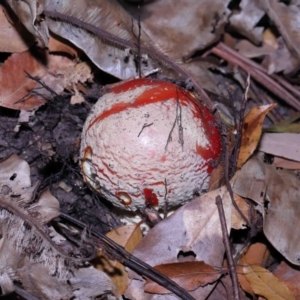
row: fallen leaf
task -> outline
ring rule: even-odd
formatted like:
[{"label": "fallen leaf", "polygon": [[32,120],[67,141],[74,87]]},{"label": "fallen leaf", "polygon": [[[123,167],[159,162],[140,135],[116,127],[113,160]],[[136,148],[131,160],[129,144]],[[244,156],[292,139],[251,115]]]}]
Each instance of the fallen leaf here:
[{"label": "fallen leaf", "polygon": [[10,53],[23,52],[29,49],[34,42],[34,38],[30,35],[26,29],[19,21],[15,16],[9,16],[7,11],[3,5],[0,5],[0,52],[6,52]]},{"label": "fallen leaf", "polygon": [[[227,222],[228,234],[231,227],[231,200],[225,186],[193,200],[177,210],[169,217],[165,219],[152,228],[135,249],[133,253],[137,257],[152,266],[178,262],[178,258],[180,254],[190,254],[195,256],[198,261],[205,261],[205,263],[217,267],[221,267],[225,251],[223,243],[223,236],[220,224],[219,214],[215,201],[216,196],[220,195],[223,201],[223,205],[225,212],[225,217]],[[145,280],[130,270],[129,277],[132,279],[126,291],[125,296],[129,298],[139,297],[138,299],[151,299],[155,296],[140,291],[144,289]],[[196,299],[205,299],[214,287],[214,283],[206,286],[197,288],[189,293]]]},{"label": "fallen leaf", "polygon": [[29,93],[37,84],[36,82],[28,78],[25,73],[26,72],[33,76],[42,77],[47,74],[47,70],[38,60],[33,57],[29,51],[13,54],[4,62],[0,68],[0,84],[1,88],[0,93],[0,106],[20,110],[20,109],[27,110],[35,109],[45,103],[45,101],[42,97],[29,95]]},{"label": "fallen leaf", "polygon": [[[186,290],[190,291],[194,290],[200,286],[204,286],[217,280],[220,276],[221,272],[215,269],[211,265],[206,264],[202,261],[195,261],[191,262],[180,262],[167,264],[163,264],[153,267],[158,271],[170,278],[180,286]],[[160,285],[148,279],[145,285],[145,292],[156,294],[167,294],[171,292]]]},{"label": "fallen leaf", "polygon": [[[270,253],[266,245],[262,243],[255,243],[251,245],[243,256],[243,261],[248,261],[246,262],[250,265],[254,265],[265,266],[266,261],[269,257]],[[250,284],[246,278],[243,273],[243,266],[240,261],[236,268],[237,272],[238,279],[242,289],[253,296],[254,296],[254,292]]]},{"label": "fallen leaf", "polygon": [[7,2],[23,24],[30,33],[34,36],[38,37],[39,41],[41,42],[41,46],[48,45],[49,37],[49,32],[45,22],[37,20],[38,16],[42,13],[43,5],[35,0],[18,1],[14,0],[7,0]]},{"label": "fallen leaf", "polygon": [[54,53],[56,52],[61,53],[65,53],[69,54],[72,58],[77,58],[78,56],[78,51],[68,42],[59,37],[55,37],[52,35],[50,35],[49,43],[48,46],[50,53]]},{"label": "fallen leaf", "polygon": [[299,68],[299,62],[297,58],[292,55],[290,51],[287,47],[282,37],[278,37],[278,43],[279,47],[276,50],[269,53],[264,58],[262,62],[262,66],[264,66],[267,70],[268,74],[278,73],[279,72],[283,71],[284,74],[288,74],[292,73]]},{"label": "fallen leaf", "polygon": [[[116,261],[112,261],[107,259],[101,252],[98,256],[94,261],[94,265],[97,269],[102,271],[106,273],[110,277],[112,281],[116,286],[121,295],[124,293],[128,285],[128,274],[125,270],[125,267],[120,263]],[[135,225],[127,225],[115,229],[107,233],[108,237],[123,247],[131,254],[142,238],[142,234],[139,226]]]},{"label": "fallen leaf", "polygon": [[261,138],[258,150],[266,153],[296,161],[300,162],[300,134],[292,133],[264,133]]},{"label": "fallen leaf", "polygon": [[[247,225],[245,221],[239,212],[233,206],[232,211],[232,221],[231,219],[232,228],[237,230],[241,229],[245,229]],[[239,208],[243,213],[245,217],[249,220],[250,218],[250,206],[243,198],[236,194],[234,194],[234,200]]]},{"label": "fallen leaf", "polygon": [[239,41],[238,41],[236,45],[235,44],[235,49],[242,55],[246,57],[251,58],[261,57],[265,55],[267,55],[274,51],[274,48],[267,44],[263,44],[262,46],[257,46],[251,43],[250,41],[244,39]]},{"label": "fallen leaf", "polygon": [[288,169],[293,170],[300,170],[300,162],[298,161],[291,160],[280,157],[274,157],[274,159],[273,164],[278,168]]},{"label": "fallen leaf", "polygon": [[33,77],[37,77],[49,88],[56,93],[61,93],[66,86],[86,81],[92,78],[91,70],[87,63],[78,63],[66,57],[58,55],[49,55],[47,51],[41,51],[40,56],[44,58],[43,62],[39,60],[28,51],[25,52],[12,54],[4,63],[0,68],[0,85],[3,87],[0,91],[0,106],[18,110],[31,110],[36,109],[40,106],[45,103],[45,98],[52,97],[51,93],[36,81],[31,79],[26,76],[26,72]]},{"label": "fallen leaf", "polygon": [[263,155],[260,154],[250,159],[236,175],[233,185],[233,191],[242,197],[251,199],[258,204],[256,208],[260,211],[263,216],[263,230],[265,235],[272,245],[289,261],[296,265],[300,265],[300,240],[295,237],[295,228],[300,227],[300,222],[299,218],[300,212],[300,180],[293,171],[278,169],[273,165],[263,162]]},{"label": "fallen leaf", "polygon": [[264,119],[267,114],[270,110],[276,106],[276,104],[271,104],[269,105],[265,105],[253,107],[245,117],[243,122],[242,139],[241,146],[238,159],[237,168],[241,168],[242,166],[253,153],[255,150],[259,141],[262,131],[262,127]]},{"label": "fallen leaf", "polygon": [[[234,293],[233,288],[232,281],[229,274],[228,274],[219,279],[214,290],[213,291],[206,300],[234,300]],[[242,300],[247,300],[249,299],[246,295],[244,291],[239,286],[239,299]]]},{"label": "fallen leaf", "polygon": [[295,299],[288,288],[285,283],[277,279],[271,272],[264,268],[258,265],[253,265],[248,263],[248,261],[243,257],[238,264],[243,265],[242,270],[243,274],[251,286],[255,294],[263,297],[269,300],[295,300]]},{"label": "fallen leaf", "polygon": [[295,58],[293,70],[288,70],[294,72],[298,70],[300,65],[300,36],[299,32],[300,22],[298,17],[300,12],[299,7],[293,4],[287,5],[276,0],[265,0],[261,2],[261,6],[265,11],[268,16],[273,22],[277,28],[281,35],[285,43],[291,54]]},{"label": "fallen leaf", "polygon": [[233,13],[230,19],[230,25],[238,32],[252,41],[253,43],[258,44],[262,42],[263,38],[263,32],[264,28],[257,26],[257,22],[258,23],[265,13],[260,6],[260,0],[249,1],[247,0],[242,0],[239,5],[240,9],[239,12]]},{"label": "fallen leaf", "polygon": [[285,282],[286,285],[289,289],[295,298],[296,299],[300,299],[300,284],[299,286],[300,278],[300,271],[299,267],[289,264],[283,260],[277,267],[273,272],[274,276],[276,276],[280,281]]},{"label": "fallen leaf", "polygon": [[246,57],[251,58],[261,57],[262,56],[267,55],[278,49],[279,45],[276,36],[270,28],[267,28],[263,33],[263,40],[261,45],[257,46],[245,39],[242,39],[238,41],[235,45],[235,49],[241,54]]}]

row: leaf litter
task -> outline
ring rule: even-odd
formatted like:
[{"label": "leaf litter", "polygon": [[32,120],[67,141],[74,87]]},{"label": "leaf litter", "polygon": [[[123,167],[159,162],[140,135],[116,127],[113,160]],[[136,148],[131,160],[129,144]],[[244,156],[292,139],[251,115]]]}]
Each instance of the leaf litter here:
[{"label": "leaf litter", "polygon": [[[2,108],[0,132],[1,181],[1,286],[3,293],[8,294],[21,288],[30,295],[43,299],[93,299],[100,294],[114,300],[123,294],[130,299],[177,299],[189,294],[190,299],[230,299],[235,295],[239,299],[251,299],[251,295],[272,299],[297,299],[299,291],[296,279],[299,275],[299,248],[297,235],[299,187],[299,158],[297,153],[299,96],[298,82],[300,58],[299,51],[299,6],[296,1],[200,1],[186,0],[176,4],[170,1],[146,1],[138,7],[131,1],[22,1],[8,0],[2,8],[0,50],[3,55],[0,67],[0,104]],[[82,125],[91,106],[105,91],[104,85],[141,76],[151,76],[170,80],[191,90],[215,113],[223,134],[231,136],[230,147],[224,147],[224,156],[213,178],[210,191],[194,199],[163,220],[157,219],[157,224],[142,236],[138,225],[126,225],[120,228],[121,222],[109,209],[109,205],[86,188],[77,166],[79,138]],[[69,214],[102,232],[108,232],[107,237],[124,247],[114,246],[122,255],[107,251],[103,244],[95,241],[95,235],[91,241],[110,270],[96,263],[90,265],[86,262],[83,250],[89,252],[85,240],[89,240],[88,227],[76,235],[58,216]],[[245,117],[238,119],[247,72],[252,76]],[[222,230],[216,202],[216,196],[221,196],[227,228]],[[230,265],[223,242],[230,237],[234,265]],[[240,137],[241,143],[238,157],[230,156],[232,147]],[[228,272],[236,268],[239,284],[232,284]],[[225,168],[234,170],[236,164],[239,170],[229,176]],[[229,181],[234,192],[232,196],[226,185]],[[235,130],[243,124],[241,135]],[[74,245],[74,234],[79,237]],[[262,238],[265,243],[254,243]],[[110,271],[118,269],[117,276]]]}]

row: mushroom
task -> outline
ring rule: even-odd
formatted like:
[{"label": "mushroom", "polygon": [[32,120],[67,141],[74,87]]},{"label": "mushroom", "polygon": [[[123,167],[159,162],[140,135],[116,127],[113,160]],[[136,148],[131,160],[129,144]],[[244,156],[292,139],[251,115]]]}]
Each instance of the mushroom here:
[{"label": "mushroom", "polygon": [[114,86],[103,96],[96,103],[86,121],[83,129],[80,152],[82,173],[86,182],[95,190],[117,207],[133,211],[140,210],[149,204],[159,209],[166,207],[170,209],[181,205],[202,193],[208,188],[209,177],[221,153],[221,138],[215,119],[207,108],[203,105],[189,92],[180,87],[168,82],[145,78],[122,82]]}]

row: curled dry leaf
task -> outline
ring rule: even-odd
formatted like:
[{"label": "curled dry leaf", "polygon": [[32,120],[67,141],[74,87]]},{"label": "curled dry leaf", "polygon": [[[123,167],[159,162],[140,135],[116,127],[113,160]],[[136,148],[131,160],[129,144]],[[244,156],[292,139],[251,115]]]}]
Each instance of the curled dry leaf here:
[{"label": "curled dry leaf", "polygon": [[[33,196],[37,186],[31,187],[29,165],[16,155],[14,154],[0,163],[0,229],[1,233],[0,244],[0,283],[2,294],[8,294],[14,290],[14,281],[22,283],[23,288],[39,299],[52,300],[68,299],[78,297],[75,299],[92,299],[107,292],[111,294],[118,294],[113,284],[105,274],[82,263],[80,259],[73,258],[69,255],[77,256],[81,254],[47,223],[60,214],[58,200],[47,190],[42,193],[37,201],[33,202]],[[113,295],[111,299],[118,298]]]},{"label": "curled dry leaf", "polygon": [[[228,233],[231,227],[231,200],[226,188],[223,187],[193,200],[177,210],[174,214],[162,221],[153,228],[149,232],[134,250],[133,255],[153,266],[170,263],[174,263],[178,262],[178,257],[182,254],[189,254],[194,257],[198,261],[202,261],[215,267],[221,267],[225,250],[222,242],[223,238],[218,211],[215,203],[215,199],[218,194],[222,197],[228,229]],[[129,272],[129,277],[132,279],[124,296],[135,299],[166,299],[164,298],[157,298],[153,295],[143,292],[145,280],[133,272]],[[189,293],[196,299],[205,299],[214,287],[214,283],[197,289]],[[167,299],[178,299],[173,294],[169,294]]]},{"label": "curled dry leaf", "polygon": [[257,209],[263,214],[263,230],[267,238],[276,249],[288,260],[294,264],[300,265],[300,240],[294,238],[295,230],[300,224],[299,216],[300,214],[300,207],[299,203],[300,195],[300,180],[292,171],[277,169],[274,165],[270,165],[263,162],[263,155],[257,155],[248,161],[238,173],[235,181],[233,185],[233,189],[235,193],[243,197],[251,199],[258,204]]},{"label": "curled dry leaf", "polygon": [[[220,276],[221,272],[215,269],[211,266],[202,261],[194,261],[190,262],[186,261],[187,262],[179,262],[159,265],[154,267],[157,270],[171,279],[178,284],[183,288],[188,291],[194,290],[200,286],[204,286],[217,280]],[[145,285],[145,292],[156,294],[166,294],[170,293],[170,291],[150,280],[147,280],[147,283]]]},{"label": "curled dry leaf", "polygon": [[258,150],[266,153],[296,161],[300,162],[300,134],[292,133],[264,133],[261,138]]},{"label": "curled dry leaf", "polygon": [[270,110],[276,106],[276,104],[271,104],[269,105],[265,105],[254,107],[248,112],[243,121],[242,139],[241,144],[237,165],[238,168],[241,168],[242,166],[253,153],[256,149],[262,132],[262,127],[264,119],[267,114]]}]

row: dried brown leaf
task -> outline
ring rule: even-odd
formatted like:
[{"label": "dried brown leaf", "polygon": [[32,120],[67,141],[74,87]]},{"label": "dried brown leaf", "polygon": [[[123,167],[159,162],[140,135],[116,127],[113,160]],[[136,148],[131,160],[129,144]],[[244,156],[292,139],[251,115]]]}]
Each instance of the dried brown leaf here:
[{"label": "dried brown leaf", "polygon": [[[99,270],[103,271],[110,277],[112,281],[116,286],[120,293],[120,295],[124,293],[129,283],[128,278],[128,274],[125,270],[125,268],[120,262],[114,261],[109,260],[104,256],[100,253],[94,263],[95,267]],[[123,247],[131,254],[142,238],[142,234],[139,226],[135,225],[127,225],[115,229],[106,234],[108,237],[116,242]]]},{"label": "dried brown leaf", "polygon": [[[40,61],[28,51],[25,52],[13,54],[8,58],[0,68],[0,84],[2,88],[0,91],[0,105],[8,108],[20,110],[33,110],[45,103],[45,98],[52,96],[50,92],[35,81],[27,77],[25,72],[32,76],[38,78],[49,88],[56,93],[62,92],[65,87],[80,82],[84,82],[92,78],[91,70],[87,63],[78,63],[66,57],[57,55],[49,55],[47,51],[43,51],[39,53],[40,57],[44,57],[44,62]],[[38,92],[34,94],[33,90]]]},{"label": "dried brown leaf", "polygon": [[241,168],[242,166],[253,153],[255,150],[259,141],[262,131],[262,127],[264,119],[267,114],[270,110],[276,106],[276,104],[271,104],[269,105],[265,105],[253,107],[245,117],[243,123],[242,139],[241,146],[238,159],[237,168]]},{"label": "dried brown leaf", "polygon": [[75,58],[79,57],[78,56],[78,51],[68,42],[56,36],[50,35],[49,43],[48,46],[50,53],[56,53],[54,52],[62,53],[66,53]]},{"label": "dried brown leaf", "polygon": [[[238,211],[233,207],[232,210],[232,218],[231,222],[232,224],[232,228],[236,229],[237,230],[241,229],[245,229],[247,225],[244,219]],[[234,200],[239,208],[241,210],[248,220],[250,219],[250,206],[243,198],[236,194],[234,194]]]},{"label": "dried brown leaf", "polygon": [[242,270],[245,277],[251,286],[251,287],[256,295],[262,296],[267,299],[274,300],[295,300],[295,299],[288,288],[284,282],[278,280],[271,272],[264,268],[258,265],[249,264],[247,260],[243,257],[239,264],[243,265]]},{"label": "dried brown leaf", "polygon": [[[216,41],[220,36],[226,23],[230,12],[227,7],[230,1],[214,0],[213,3],[209,0],[182,0],[174,5],[174,1],[170,0],[155,1],[144,6],[139,10],[135,7],[127,6],[136,17],[140,13],[143,29],[150,38],[163,53],[176,61],[184,58],[188,58],[198,50],[201,50]],[[168,22],[166,22],[166,15],[168,18]]]},{"label": "dried brown leaf", "polygon": [[[202,261],[194,261],[192,262],[181,262],[166,264],[159,265],[154,267],[158,271],[170,278],[186,290],[190,291],[194,290],[200,286],[204,286],[217,280],[220,276],[221,272],[215,269],[211,265],[206,264]],[[145,292],[156,294],[167,294],[171,292],[155,282],[148,279],[145,285]]]},{"label": "dried brown leaf", "polygon": [[[0,93],[0,106],[20,110],[29,110],[34,109],[42,105],[46,101],[39,96],[28,96],[29,92],[36,86],[36,82],[26,77],[25,71],[33,76],[42,77],[47,73],[46,69],[38,60],[33,57],[29,51],[12,54],[3,64],[0,68],[0,84],[1,88]],[[27,95],[29,98],[24,99]]]},{"label": "dried brown leaf", "polygon": [[240,54],[246,57],[251,58],[261,57],[262,56],[267,55],[274,51],[274,48],[268,44],[262,44],[261,46],[257,46],[253,44],[247,40],[243,39],[244,40],[239,40],[236,45],[235,48]]}]

